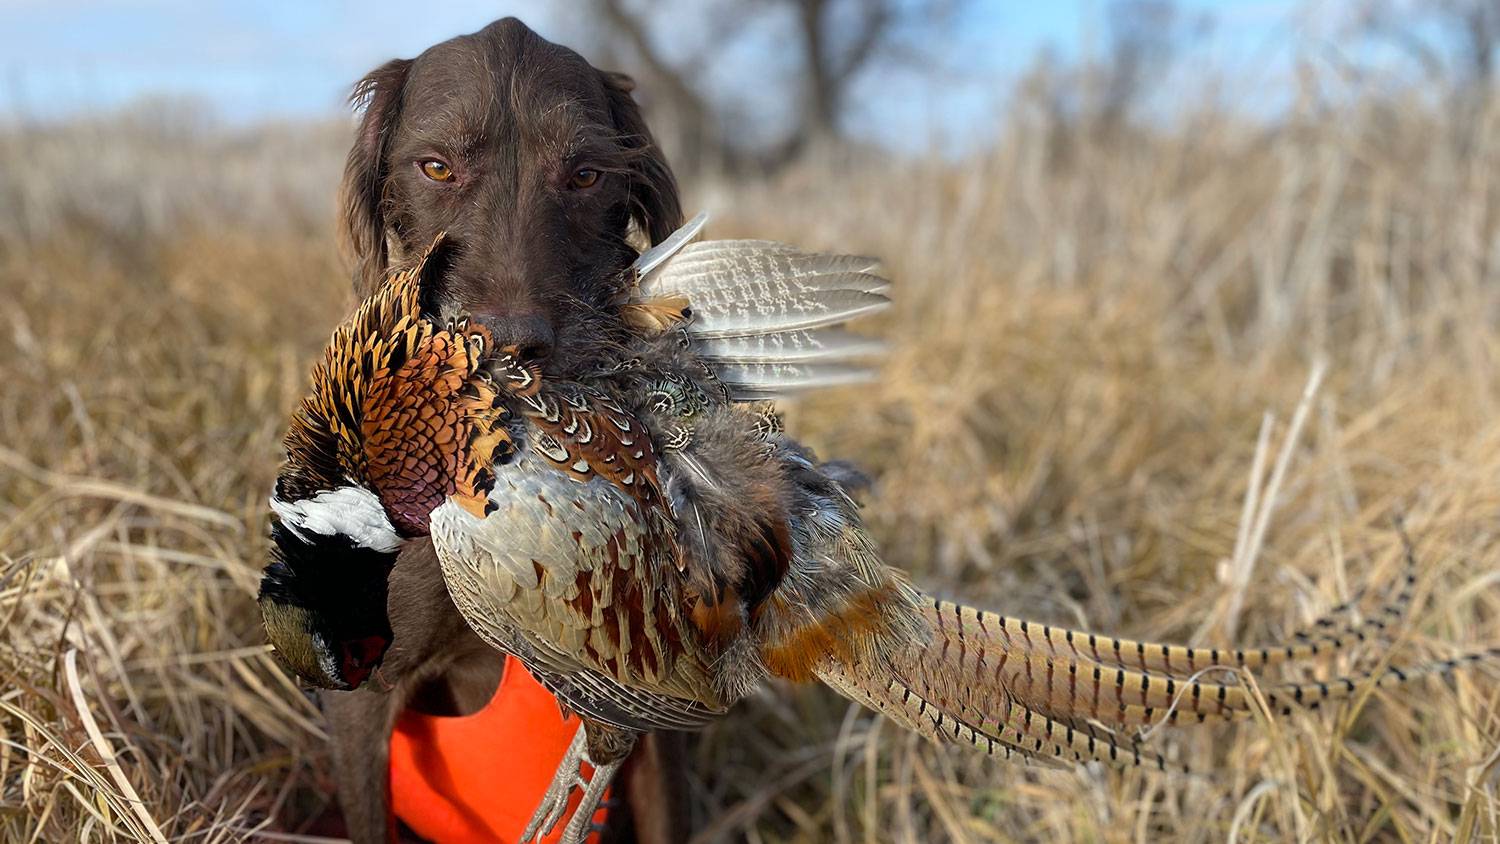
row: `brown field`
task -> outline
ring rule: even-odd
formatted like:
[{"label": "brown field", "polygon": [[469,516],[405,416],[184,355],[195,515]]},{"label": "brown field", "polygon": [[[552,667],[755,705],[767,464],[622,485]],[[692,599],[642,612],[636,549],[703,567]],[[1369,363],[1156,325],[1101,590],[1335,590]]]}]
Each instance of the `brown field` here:
[{"label": "brown field", "polygon": [[[699,181],[688,206],[713,208],[715,236],[755,235],[884,257],[899,307],[868,326],[894,345],[875,385],[820,395],[790,409],[788,422],[826,457],[854,458],[879,478],[867,518],[890,558],[931,590],[1038,620],[1193,643],[1273,641],[1366,589],[1366,610],[1399,581],[1403,559],[1391,512],[1403,511],[1420,560],[1417,599],[1408,624],[1390,634],[1396,663],[1418,663],[1500,643],[1500,335],[1500,101],[1460,120],[1423,102],[1370,98],[1335,108],[1307,107],[1272,129],[1205,112],[1153,133],[1077,129],[1020,102],[995,146],[957,161],[828,157],[756,182]],[[280,434],[316,353],[350,300],[332,247],[331,208],[346,128],[217,129],[166,111],[0,135],[0,430],[0,841],[155,841],[259,841],[328,806],[332,784],[318,711],[268,652],[253,603]],[[773,684],[706,733],[696,751],[693,797],[706,841],[1389,842],[1496,840],[1500,685],[1491,666],[1321,711],[1210,729],[1159,730],[1151,744],[1208,775],[1188,777],[1094,768],[1059,774],[927,745],[820,688]],[[1319,678],[1376,665],[1388,648],[1372,645],[1324,664],[1258,679]],[[1258,486],[1265,521],[1243,516],[1264,418],[1272,420]],[[1291,436],[1298,400],[1322,363],[1327,371]]]}]

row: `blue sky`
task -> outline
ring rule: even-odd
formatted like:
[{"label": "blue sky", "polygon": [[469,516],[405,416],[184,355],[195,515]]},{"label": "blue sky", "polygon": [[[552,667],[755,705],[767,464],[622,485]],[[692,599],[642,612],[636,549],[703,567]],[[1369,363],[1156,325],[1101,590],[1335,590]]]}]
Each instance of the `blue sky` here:
[{"label": "blue sky", "polygon": [[[477,29],[496,17],[515,13],[552,40],[575,43],[583,4],[566,2],[397,0],[217,3],[176,0],[0,0],[0,117],[50,117],[84,110],[119,107],[147,96],[191,97],[207,102],[219,117],[230,120],[316,117],[339,113],[348,88],[361,74],[388,58],[413,55],[439,40]],[[937,81],[893,82],[897,101],[854,116],[857,122],[914,124],[931,132],[961,131],[997,102],[998,93],[1044,48],[1073,58],[1099,43],[1107,0],[973,0],[942,53],[959,58],[962,74]],[[1202,49],[1205,59],[1273,81],[1288,75],[1294,57],[1316,40],[1320,5],[1287,0],[1180,0],[1181,8],[1210,15],[1217,22]]]}]

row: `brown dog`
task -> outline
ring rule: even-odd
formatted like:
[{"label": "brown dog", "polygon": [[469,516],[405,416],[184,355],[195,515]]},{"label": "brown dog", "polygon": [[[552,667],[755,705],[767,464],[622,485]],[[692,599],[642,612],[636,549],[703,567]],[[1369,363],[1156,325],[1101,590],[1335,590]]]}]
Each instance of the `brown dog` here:
[{"label": "brown dog", "polygon": [[[415,59],[387,62],[357,84],[354,98],[367,104],[341,185],[340,242],[360,295],[369,294],[389,270],[418,257],[438,232],[446,231],[441,307],[463,308],[484,324],[501,344],[516,344],[552,375],[587,370],[598,344],[611,342],[623,328],[607,311],[619,291],[620,274],[638,254],[629,241],[633,228],[654,244],[682,223],[676,183],[633,101],[628,77],[595,69],[575,52],[543,40],[519,21],[507,17],[476,33],[437,44]],[[430,714],[465,715],[487,704],[499,681],[503,659],[471,631],[451,603],[430,546],[425,543],[401,556],[390,579],[388,605],[394,638],[381,669],[390,691],[327,692],[323,695],[348,831],[356,844],[387,842],[394,835],[389,796],[389,741],[397,716],[410,705]],[[612,812],[615,839],[668,843],[686,838],[685,801],[669,778],[681,770],[681,736],[660,735],[639,745],[623,781],[630,811]]]}]

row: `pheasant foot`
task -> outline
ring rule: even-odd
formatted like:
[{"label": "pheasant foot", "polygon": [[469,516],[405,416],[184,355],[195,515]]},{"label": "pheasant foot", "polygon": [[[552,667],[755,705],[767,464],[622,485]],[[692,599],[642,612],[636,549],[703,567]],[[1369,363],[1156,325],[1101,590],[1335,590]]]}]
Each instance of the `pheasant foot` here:
[{"label": "pheasant foot", "polygon": [[[584,790],[580,802],[564,829],[562,844],[585,844],[589,834],[594,831],[593,819],[610,784],[621,767],[632,741],[625,745],[624,752],[590,752],[589,728],[580,726],[534,814],[522,834],[522,842],[530,842],[550,833],[566,813],[568,802],[575,787]],[[588,762],[593,769],[593,775],[587,779],[582,776],[580,764]],[[594,756],[614,757],[610,762],[595,761]],[[623,734],[615,734],[610,737],[617,740]],[[596,736],[593,744],[598,744],[600,737]]]}]

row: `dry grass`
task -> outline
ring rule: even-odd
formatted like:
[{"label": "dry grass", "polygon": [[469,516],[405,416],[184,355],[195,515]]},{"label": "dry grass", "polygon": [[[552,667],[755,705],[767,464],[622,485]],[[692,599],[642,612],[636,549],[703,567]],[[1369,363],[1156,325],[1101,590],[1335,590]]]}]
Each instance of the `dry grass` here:
[{"label": "dry grass", "polygon": [[[1111,632],[1202,642],[1275,639],[1364,588],[1382,592],[1402,571],[1389,513],[1404,510],[1421,559],[1417,608],[1395,644],[1405,663],[1499,643],[1500,385],[1500,206],[1500,102],[1464,128],[1417,102],[1366,101],[1330,112],[1307,112],[1270,131],[1207,114],[1152,136],[1076,132],[1020,101],[998,146],[960,162],[826,161],[766,183],[713,186],[700,192],[720,235],[753,234],[882,255],[898,284],[899,310],[875,327],[895,342],[884,376],[873,388],[831,393],[791,409],[791,424],[826,455],[857,459],[881,479],[868,518],[891,558],[931,589],[1012,613]],[[318,712],[266,653],[253,602],[279,434],[313,356],[347,303],[326,220],[343,132],[281,129],[245,135],[121,122],[0,135],[7,160],[29,164],[0,173],[0,355],[0,801],[3,841],[231,841],[288,828],[328,804],[330,784]],[[1373,696],[1362,705],[1211,730],[1166,731],[1152,742],[1211,776],[1182,778],[1115,770],[1038,771],[919,743],[822,689],[771,686],[707,733],[699,746],[693,795],[709,840],[790,841],[1440,841],[1496,838],[1497,683],[1490,668]],[[1270,506],[1262,543],[1239,531],[1264,412],[1273,411],[1267,474],[1317,362],[1329,364]],[[1371,648],[1307,675],[1371,664],[1382,650]]]}]

